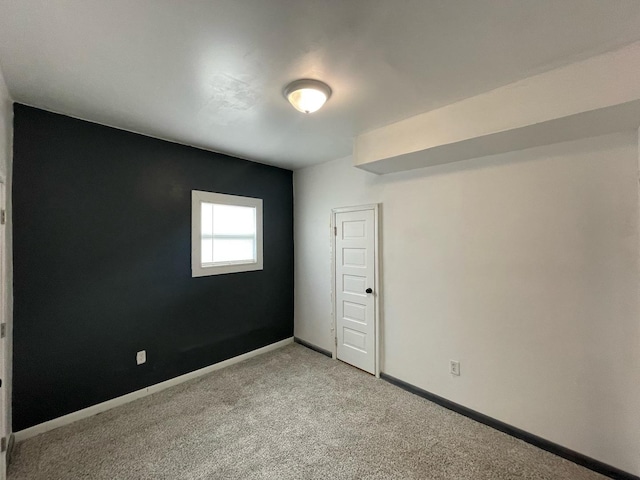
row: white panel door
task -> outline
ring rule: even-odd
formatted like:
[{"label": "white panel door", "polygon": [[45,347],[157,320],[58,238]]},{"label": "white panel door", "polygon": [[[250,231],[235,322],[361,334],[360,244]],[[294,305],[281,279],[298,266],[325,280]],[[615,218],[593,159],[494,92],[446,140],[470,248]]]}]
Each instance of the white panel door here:
[{"label": "white panel door", "polygon": [[375,301],[373,289],[375,285],[375,222],[374,209],[335,213],[336,233],[335,253],[337,358],[374,375],[375,373],[376,349],[375,312]]}]

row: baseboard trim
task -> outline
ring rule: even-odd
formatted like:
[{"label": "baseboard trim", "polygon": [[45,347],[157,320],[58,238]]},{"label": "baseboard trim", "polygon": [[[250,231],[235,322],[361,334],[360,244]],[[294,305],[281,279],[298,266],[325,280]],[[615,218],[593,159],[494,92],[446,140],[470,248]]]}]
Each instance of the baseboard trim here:
[{"label": "baseboard trim", "polygon": [[19,442],[40,434],[103,412],[166,389],[243,361],[280,348],[293,343],[294,339],[291,337],[286,339],[209,366],[130,393],[86,408],[19,431],[14,432],[15,442]]},{"label": "baseboard trim", "polygon": [[308,348],[324,355],[330,358],[332,358],[332,354],[331,352],[320,347],[316,346],[297,337],[294,337],[294,342],[299,344]]},{"label": "baseboard trim", "polygon": [[542,449],[596,472],[611,478],[621,480],[640,480],[639,477],[602,462],[515,427],[478,412],[398,379],[382,372],[380,378],[400,388],[462,415]]}]

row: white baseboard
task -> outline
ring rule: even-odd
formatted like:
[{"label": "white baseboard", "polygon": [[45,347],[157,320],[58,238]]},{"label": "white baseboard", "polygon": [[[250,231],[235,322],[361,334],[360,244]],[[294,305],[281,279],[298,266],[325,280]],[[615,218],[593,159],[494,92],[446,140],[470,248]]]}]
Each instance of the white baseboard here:
[{"label": "white baseboard", "polygon": [[212,365],[139,390],[54,419],[14,433],[16,443],[37,435],[114,408],[182,383],[254,357],[277,349],[289,344],[293,343],[293,337],[286,339]]}]

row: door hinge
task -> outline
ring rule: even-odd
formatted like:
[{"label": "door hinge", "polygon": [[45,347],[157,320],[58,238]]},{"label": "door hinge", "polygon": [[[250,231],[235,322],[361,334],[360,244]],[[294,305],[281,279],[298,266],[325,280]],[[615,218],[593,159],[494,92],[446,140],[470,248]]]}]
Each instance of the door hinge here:
[{"label": "door hinge", "polygon": [[6,437],[2,437],[0,440],[0,452],[5,452],[7,449],[7,439]]},{"label": "door hinge", "polygon": [[337,226],[334,226],[334,236],[337,236]]},{"label": "door hinge", "polygon": [[6,224],[6,211],[7,210],[4,209],[0,210],[0,224]]},{"label": "door hinge", "polygon": [[0,326],[0,338],[5,338],[6,336],[6,323],[1,323]]}]

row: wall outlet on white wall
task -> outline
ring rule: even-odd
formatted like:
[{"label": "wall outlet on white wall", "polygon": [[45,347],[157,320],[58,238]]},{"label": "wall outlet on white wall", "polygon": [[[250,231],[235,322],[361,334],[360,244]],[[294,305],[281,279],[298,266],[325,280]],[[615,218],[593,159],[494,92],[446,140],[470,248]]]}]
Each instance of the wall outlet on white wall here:
[{"label": "wall outlet on white wall", "polygon": [[451,360],[450,363],[450,372],[452,375],[459,376],[460,374],[460,362],[458,361]]},{"label": "wall outlet on white wall", "polygon": [[136,361],[138,366],[139,365],[144,364],[146,361],[146,350],[142,350],[142,351],[137,352],[136,357]]}]

